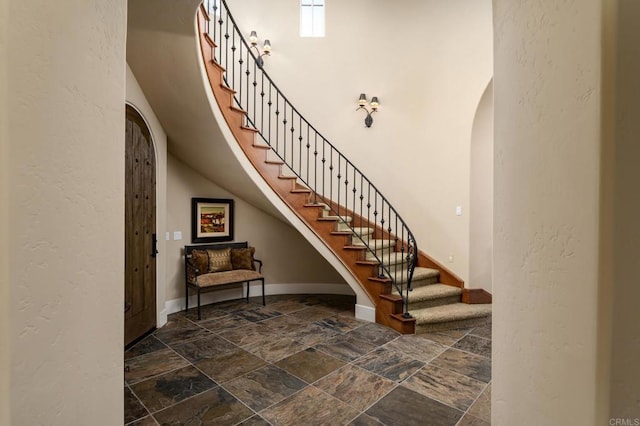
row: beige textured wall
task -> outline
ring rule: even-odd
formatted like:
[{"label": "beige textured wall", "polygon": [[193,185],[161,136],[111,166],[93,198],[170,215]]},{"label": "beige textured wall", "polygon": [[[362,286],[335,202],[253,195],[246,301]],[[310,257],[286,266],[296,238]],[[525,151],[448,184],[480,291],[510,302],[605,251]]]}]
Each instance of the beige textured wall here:
[{"label": "beige textured wall", "polygon": [[493,423],[500,425],[516,424],[539,425],[582,424],[607,425],[606,409],[608,402],[598,391],[608,377],[599,370],[599,365],[607,362],[608,327],[597,328],[609,320],[601,312],[600,290],[610,282],[600,280],[600,187],[602,92],[602,0],[527,2],[494,0],[495,68],[494,84],[495,106],[495,166],[493,362]]},{"label": "beige textured wall", "polygon": [[469,259],[470,265],[469,279],[466,284],[468,288],[482,288],[490,292],[492,291],[493,273],[493,135],[493,80],[487,86],[478,106],[474,121],[471,140],[470,183],[470,207],[469,211],[470,237]]},{"label": "beige textured wall", "polygon": [[[328,2],[326,38],[316,39],[298,37],[299,2],[284,0],[266,2],[258,0],[232,0],[227,3],[245,33],[255,29],[260,37],[270,39],[274,50],[265,67],[276,83],[302,114],[365,173],[391,201],[416,235],[419,247],[446,264],[465,279],[469,278],[469,184],[470,142],[473,120],[479,100],[492,74],[491,0],[405,0],[394,2],[383,0],[357,0]],[[381,107],[371,128],[364,128],[362,111],[355,111],[360,92],[380,97]],[[455,211],[458,205],[463,207],[463,217],[456,216]],[[456,260],[448,265],[450,254]]]},{"label": "beige textured wall", "polygon": [[632,0],[620,0],[618,4],[617,31],[618,47],[616,101],[616,123],[614,211],[614,271],[613,338],[610,417],[640,420],[640,331],[640,310],[638,304],[640,293],[638,270],[640,263],[640,198],[639,194],[640,172],[640,145],[639,141],[640,129],[640,83],[637,78],[640,73],[640,3]]},{"label": "beige textured wall", "polygon": [[7,52],[9,20],[8,14],[9,8],[9,2],[1,2],[0,7],[0,425],[8,425],[10,416],[10,306],[9,279],[10,275],[9,266],[9,241],[8,237],[9,227],[9,175],[8,171],[9,165],[8,153],[9,149],[8,114],[9,104],[7,100],[8,83],[7,79],[8,57]]},{"label": "beige textured wall", "polygon": [[121,0],[35,2],[9,1],[10,17],[2,26],[9,34],[9,50],[1,62],[8,65],[8,95],[1,100],[11,108],[8,116],[9,160],[3,160],[11,184],[9,196],[2,195],[2,204],[9,207],[10,283],[11,425],[53,424],[60,425],[82,424],[111,425],[122,423],[123,407],[122,393],[123,297],[124,123],[126,2]]},{"label": "beige textured wall", "polygon": [[127,65],[126,86],[126,101],[136,109],[144,118],[150,128],[156,153],[156,214],[158,246],[156,284],[157,317],[157,325],[161,327],[166,321],[165,303],[166,297],[166,269],[167,257],[165,233],[166,227],[167,205],[166,201],[167,183],[167,136],[131,70]]},{"label": "beige textured wall", "polygon": [[[340,276],[292,226],[259,210],[216,185],[170,154],[168,160],[168,189],[167,193],[168,227],[173,241],[167,241],[167,300],[182,299],[184,295],[184,271],[182,253],[183,246],[191,243],[191,197],[234,198],[235,221],[234,232],[235,241],[247,241],[256,248],[256,257],[264,261],[263,272],[266,278],[267,292],[270,284],[344,284],[345,292],[349,293],[350,289]],[[182,231],[183,240],[178,241],[173,240],[174,231]],[[318,285],[317,292],[322,294],[322,286]]]}]

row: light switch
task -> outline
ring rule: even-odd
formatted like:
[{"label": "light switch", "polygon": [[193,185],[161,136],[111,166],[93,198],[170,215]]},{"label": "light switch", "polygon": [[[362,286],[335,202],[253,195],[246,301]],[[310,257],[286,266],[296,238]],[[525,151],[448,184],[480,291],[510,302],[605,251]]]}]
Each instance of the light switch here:
[{"label": "light switch", "polygon": [[167,231],[165,236],[165,240],[168,241],[170,241],[170,232]]},{"label": "light switch", "polygon": [[462,214],[462,206],[457,206],[456,209],[456,214],[457,216],[461,216]]},{"label": "light switch", "polygon": [[182,235],[181,231],[174,231],[173,236],[174,241],[182,240]]}]

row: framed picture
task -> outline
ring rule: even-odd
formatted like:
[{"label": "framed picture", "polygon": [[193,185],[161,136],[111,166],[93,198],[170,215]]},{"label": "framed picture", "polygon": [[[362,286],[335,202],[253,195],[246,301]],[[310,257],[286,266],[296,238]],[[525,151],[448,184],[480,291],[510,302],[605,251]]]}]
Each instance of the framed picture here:
[{"label": "framed picture", "polygon": [[192,198],[192,243],[205,243],[227,241],[231,241],[234,239],[233,230],[233,221],[234,201],[230,199],[196,198]]}]

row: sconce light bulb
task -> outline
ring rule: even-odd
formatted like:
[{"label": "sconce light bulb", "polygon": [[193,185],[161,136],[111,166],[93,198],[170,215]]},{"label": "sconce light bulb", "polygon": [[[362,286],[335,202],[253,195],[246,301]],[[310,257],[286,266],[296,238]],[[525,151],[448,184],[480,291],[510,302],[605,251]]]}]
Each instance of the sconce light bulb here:
[{"label": "sconce light bulb", "polygon": [[250,43],[253,45],[255,45],[256,44],[258,39],[256,31],[251,31],[249,38]]},{"label": "sconce light bulb", "polygon": [[367,94],[362,93],[359,98],[359,99],[358,103],[360,107],[361,107],[365,106],[367,102],[366,95]]},{"label": "sconce light bulb", "polygon": [[372,99],[370,104],[372,109],[375,110],[379,107],[379,103],[378,98],[374,96]]},{"label": "sconce light bulb", "polygon": [[271,51],[271,45],[269,40],[265,40],[264,43],[263,47],[263,51],[265,54],[269,54]]}]

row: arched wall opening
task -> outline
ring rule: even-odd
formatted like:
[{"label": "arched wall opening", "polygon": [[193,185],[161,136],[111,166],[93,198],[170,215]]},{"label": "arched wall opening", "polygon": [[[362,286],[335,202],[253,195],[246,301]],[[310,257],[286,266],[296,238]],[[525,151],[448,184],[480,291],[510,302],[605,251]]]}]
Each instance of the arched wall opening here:
[{"label": "arched wall opening", "polygon": [[469,260],[469,278],[467,284],[467,288],[482,289],[492,293],[493,271],[493,137],[493,78],[488,83],[479,102],[474,119],[472,130],[470,152],[470,192],[469,225],[470,229]]}]

